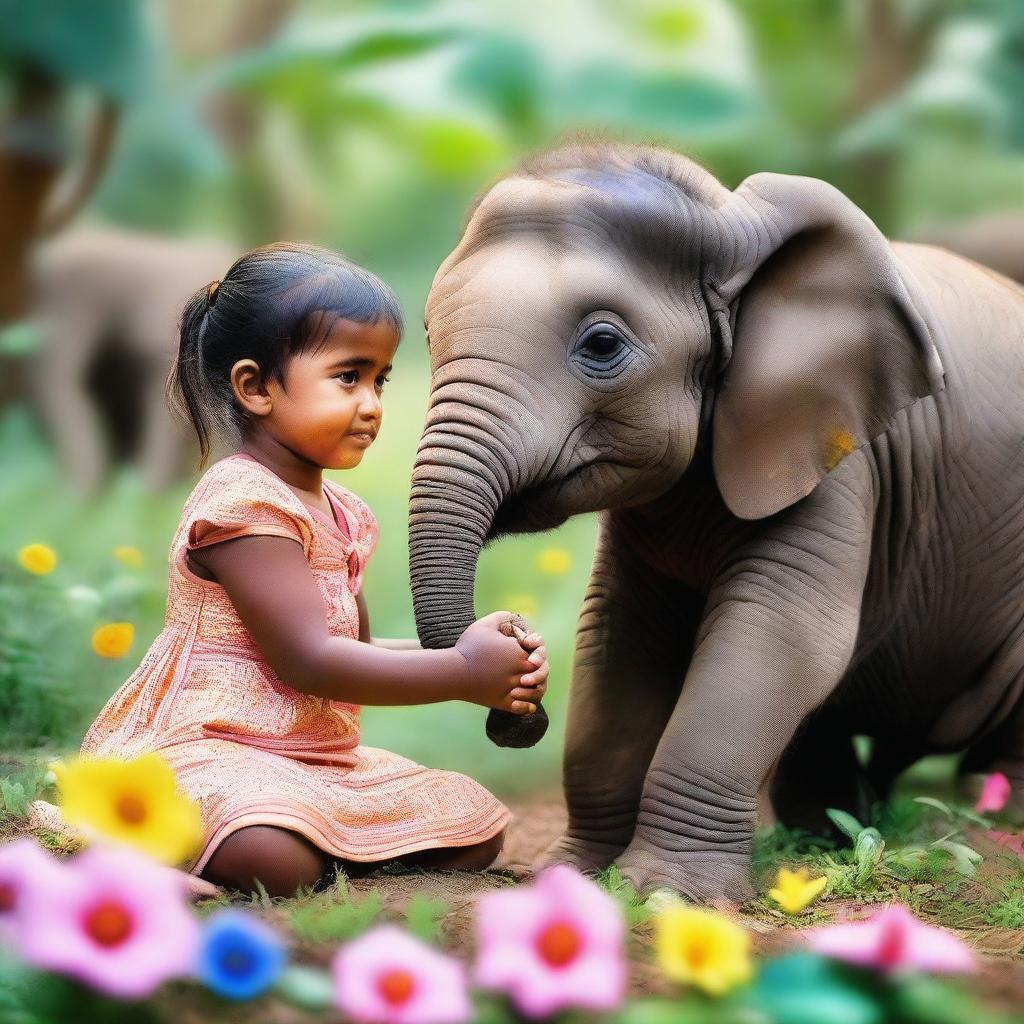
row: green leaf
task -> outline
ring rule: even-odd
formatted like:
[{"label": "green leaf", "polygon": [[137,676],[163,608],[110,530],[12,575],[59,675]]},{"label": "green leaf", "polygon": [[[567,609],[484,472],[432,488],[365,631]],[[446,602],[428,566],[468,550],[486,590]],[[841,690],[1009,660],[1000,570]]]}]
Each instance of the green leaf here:
[{"label": "green leaf", "polygon": [[886,1019],[883,1008],[854,983],[855,976],[833,962],[811,953],[799,952],[768,961],[763,967],[757,980],[743,995],[744,1003],[765,1013],[774,1024],[879,1024]]},{"label": "green leaf", "polygon": [[8,813],[19,817],[24,815],[27,803],[27,797],[24,787],[21,783],[5,779],[0,779],[0,797],[4,808]]},{"label": "green leaf", "polygon": [[827,808],[826,814],[836,827],[854,843],[862,831],[864,831],[864,827],[857,819],[847,812],[834,808]]},{"label": "green leaf", "polygon": [[275,990],[281,997],[297,1007],[312,1012],[325,1011],[333,1005],[333,984],[331,979],[324,971],[299,965],[289,965],[281,974],[275,986]]},{"label": "green leaf", "polygon": [[864,884],[881,860],[885,845],[884,841],[876,828],[865,828],[860,832],[855,843],[854,858],[858,868],[857,878],[858,884]]},{"label": "green leaf", "polygon": [[932,797],[915,797],[914,802],[937,809],[946,816],[952,819],[955,816],[953,810],[944,802]]},{"label": "green leaf", "polygon": [[963,875],[972,875],[983,858],[981,854],[965,844],[949,840],[941,840],[931,844],[934,848],[942,850],[950,854],[953,858],[957,870]]}]

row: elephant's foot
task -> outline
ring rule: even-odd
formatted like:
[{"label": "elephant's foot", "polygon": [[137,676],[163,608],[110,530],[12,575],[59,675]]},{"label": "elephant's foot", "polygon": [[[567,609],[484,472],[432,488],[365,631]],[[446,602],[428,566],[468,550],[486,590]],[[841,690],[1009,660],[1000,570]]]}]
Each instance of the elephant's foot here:
[{"label": "elephant's foot", "polygon": [[745,853],[679,853],[659,849],[643,839],[636,838],[616,862],[623,875],[634,887],[640,895],[646,897],[658,890],[669,889],[698,904],[745,903],[754,898],[755,893],[749,877],[750,857]]},{"label": "elephant's foot", "polygon": [[565,864],[571,866],[584,873],[600,871],[612,864],[625,848],[625,844],[604,843],[576,838],[568,834],[564,834],[547,848],[538,865],[538,870],[558,864]]}]

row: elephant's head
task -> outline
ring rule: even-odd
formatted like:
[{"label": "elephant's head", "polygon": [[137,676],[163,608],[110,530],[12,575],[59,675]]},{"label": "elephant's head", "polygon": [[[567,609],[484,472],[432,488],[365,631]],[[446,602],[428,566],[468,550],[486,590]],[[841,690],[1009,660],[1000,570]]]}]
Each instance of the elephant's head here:
[{"label": "elephant's head", "polygon": [[640,504],[663,494],[685,473],[700,443],[708,443],[716,482],[729,511],[744,520],[771,516],[807,495],[842,458],[878,434],[903,406],[942,387],[942,369],[924,321],[913,305],[889,245],[863,212],[822,181],[771,174],[754,175],[731,192],[695,163],[668,151],[612,145],[564,148],[534,159],[487,191],[472,211],[461,241],[437,273],[425,311],[432,369],[430,405],[413,476],[410,527],[411,577],[418,631],[425,646],[449,646],[474,618],[473,587],[481,545],[498,534],[549,529],[578,512]]}]

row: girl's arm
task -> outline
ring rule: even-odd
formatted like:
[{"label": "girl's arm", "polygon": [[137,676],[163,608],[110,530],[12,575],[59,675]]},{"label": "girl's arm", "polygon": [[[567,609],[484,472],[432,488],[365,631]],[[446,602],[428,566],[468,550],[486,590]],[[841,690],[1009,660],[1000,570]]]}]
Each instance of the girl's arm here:
[{"label": "girl's arm", "polygon": [[422,650],[421,646],[417,640],[409,639],[378,638],[371,636],[368,611],[363,591],[361,589],[356,598],[360,619],[359,639],[363,642],[370,643],[377,647],[390,650]]},{"label": "girl's arm", "polygon": [[495,613],[466,630],[454,649],[392,651],[353,639],[329,635],[324,603],[300,544],[282,537],[247,536],[189,551],[190,557],[211,572],[229,596],[241,620],[278,676],[291,687],[313,695],[361,705],[411,705],[458,699],[524,714],[533,709],[544,688],[544,680],[529,674],[538,668],[515,639],[501,635],[497,627],[505,613]]}]

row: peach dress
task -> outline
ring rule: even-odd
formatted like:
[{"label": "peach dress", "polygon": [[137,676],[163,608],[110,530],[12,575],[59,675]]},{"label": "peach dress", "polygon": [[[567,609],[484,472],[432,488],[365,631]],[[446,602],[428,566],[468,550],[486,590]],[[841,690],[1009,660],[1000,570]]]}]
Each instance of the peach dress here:
[{"label": "peach dress", "polygon": [[137,670],[110,699],[84,737],[82,755],[130,758],[146,750],[156,750],[175,768],[181,787],[201,804],[205,839],[189,870],[198,875],[226,836],[254,823],[296,830],[327,853],[354,861],[379,861],[429,848],[472,845],[493,837],[508,823],[509,810],[484,788],[461,774],[427,768],[385,750],[360,745],[359,706],[300,693],[277,677],[244,627],[223,588],[190,572],[185,552],[244,535],[283,536],[300,542],[323,597],[331,635],[358,638],[359,616],[356,602],[365,566],[377,542],[377,523],[368,506],[351,492],[327,480],[324,489],[335,512],[336,522],[304,504],[279,477],[250,456],[239,453],[221,460],[207,471],[188,499],[169,555],[169,583],[165,624]]}]

